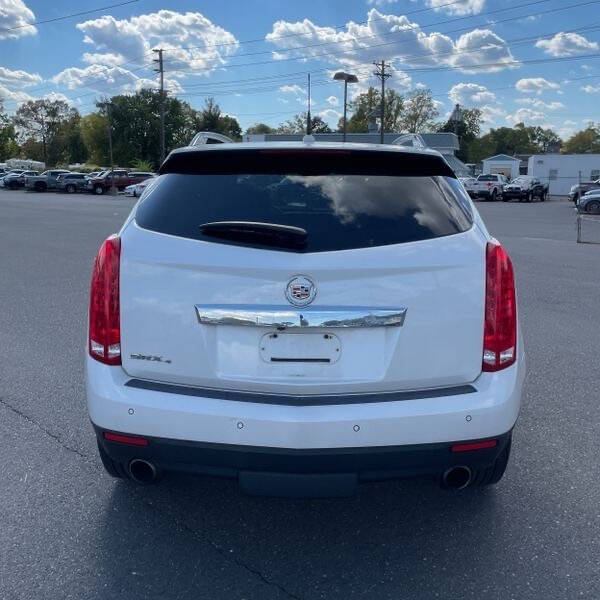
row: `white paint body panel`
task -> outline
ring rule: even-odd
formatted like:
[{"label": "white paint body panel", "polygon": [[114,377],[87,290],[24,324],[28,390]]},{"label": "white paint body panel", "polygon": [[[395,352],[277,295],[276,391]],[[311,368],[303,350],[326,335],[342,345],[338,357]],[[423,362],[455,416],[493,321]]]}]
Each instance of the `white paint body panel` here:
[{"label": "white paint body panel", "polygon": [[[476,226],[464,233],[426,241],[346,251],[299,254],[191,240],[147,231],[131,221],[121,234],[121,339],[124,370],[132,377],[188,385],[280,393],[339,393],[408,390],[461,384],[473,381],[480,374],[483,336],[485,238]],[[319,292],[311,307],[341,306],[346,307],[367,306],[375,308],[406,307],[407,313],[403,327],[334,330],[341,343],[341,358],[333,364],[269,364],[260,359],[260,341],[268,328],[200,325],[194,308],[195,304],[240,304],[256,306],[288,304],[284,294],[289,279],[300,273],[311,277]],[[171,363],[134,360],[132,354],[160,356]]]}]

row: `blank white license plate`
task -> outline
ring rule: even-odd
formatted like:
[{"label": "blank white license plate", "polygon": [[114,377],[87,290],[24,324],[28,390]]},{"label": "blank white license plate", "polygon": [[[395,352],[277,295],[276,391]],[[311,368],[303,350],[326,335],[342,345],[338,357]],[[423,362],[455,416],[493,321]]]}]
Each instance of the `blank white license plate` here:
[{"label": "blank white license plate", "polygon": [[329,333],[285,333],[273,332],[263,336],[260,341],[260,355],[263,361],[270,363],[310,363],[333,364],[339,359],[342,350],[340,340],[336,335]]}]

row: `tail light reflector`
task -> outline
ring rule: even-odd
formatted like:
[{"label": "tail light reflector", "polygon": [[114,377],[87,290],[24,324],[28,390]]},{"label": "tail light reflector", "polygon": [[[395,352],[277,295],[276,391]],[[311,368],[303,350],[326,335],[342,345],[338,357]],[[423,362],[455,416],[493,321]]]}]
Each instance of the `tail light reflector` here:
[{"label": "tail light reflector", "polygon": [[492,448],[497,446],[497,440],[487,440],[487,441],[467,443],[455,444],[451,446],[451,451],[455,453],[460,452],[472,451]]},{"label": "tail light reflector", "polygon": [[89,317],[89,352],[91,357],[103,363],[110,365],[121,365],[119,276],[121,243],[118,236],[114,235],[105,240],[99,250],[94,262],[91,285]]},{"label": "tail light reflector", "polygon": [[486,252],[486,286],[483,360],[482,371],[493,372],[501,370],[513,364],[516,359],[517,313],[514,276],[512,264],[506,252],[498,242],[488,242]]},{"label": "tail light reflector", "polygon": [[103,437],[107,440],[115,442],[127,444],[137,446],[147,446],[149,441],[145,438],[120,434],[117,434],[109,432],[104,432]]}]

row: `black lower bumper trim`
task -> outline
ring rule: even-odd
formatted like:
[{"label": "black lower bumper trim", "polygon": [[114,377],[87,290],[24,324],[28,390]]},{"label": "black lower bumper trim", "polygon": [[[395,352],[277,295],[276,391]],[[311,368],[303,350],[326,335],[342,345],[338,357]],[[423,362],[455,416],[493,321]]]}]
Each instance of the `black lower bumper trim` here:
[{"label": "black lower bumper trim", "polygon": [[126,465],[135,458],[148,460],[164,471],[188,472],[238,478],[249,490],[254,485],[277,486],[285,482],[285,489],[291,489],[287,482],[291,476],[299,475],[298,484],[303,490],[311,482],[323,481],[336,475],[345,476],[337,478],[338,485],[346,491],[352,482],[387,479],[421,475],[439,475],[451,466],[466,465],[473,470],[491,465],[510,440],[511,432],[490,438],[499,441],[494,447],[475,451],[455,453],[451,451],[452,444],[473,441],[467,440],[430,444],[375,447],[316,449],[293,449],[220,444],[147,437],[148,446],[134,446],[106,440],[103,435],[105,430],[96,427],[98,441],[113,460]]}]

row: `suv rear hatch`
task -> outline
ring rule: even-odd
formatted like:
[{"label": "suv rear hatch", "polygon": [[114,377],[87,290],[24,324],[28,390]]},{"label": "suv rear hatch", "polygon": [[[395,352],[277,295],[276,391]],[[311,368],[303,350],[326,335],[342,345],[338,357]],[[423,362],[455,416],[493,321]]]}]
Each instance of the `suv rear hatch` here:
[{"label": "suv rear hatch", "polygon": [[318,146],[311,148],[243,149],[219,147],[172,153],[121,235],[121,342],[123,367],[129,375],[143,379],[206,387],[280,393],[338,393],[409,390],[457,385],[473,381],[481,373],[485,280],[485,239],[473,224],[471,202],[443,159],[438,154]]}]

